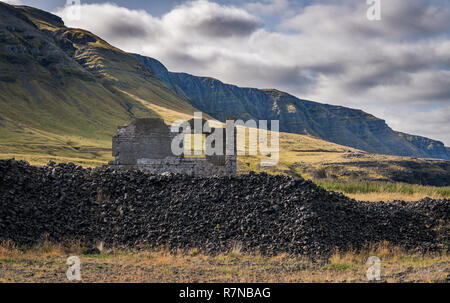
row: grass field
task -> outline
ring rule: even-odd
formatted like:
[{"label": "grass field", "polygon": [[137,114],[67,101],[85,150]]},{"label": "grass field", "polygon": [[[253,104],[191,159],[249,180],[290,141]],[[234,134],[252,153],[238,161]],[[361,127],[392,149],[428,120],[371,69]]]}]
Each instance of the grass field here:
[{"label": "grass field", "polygon": [[257,283],[282,282],[367,282],[366,273],[370,265],[365,264],[369,256],[378,256],[381,261],[381,282],[446,282],[450,275],[450,258],[447,252],[431,254],[409,253],[385,243],[378,244],[359,253],[350,252],[344,253],[336,253],[327,261],[313,262],[304,258],[283,254],[276,256],[250,255],[241,253],[238,248],[226,254],[211,256],[202,254],[195,250],[173,254],[163,249],[138,251],[106,250],[99,254],[84,256],[82,248],[76,245],[68,248],[61,245],[44,244],[30,249],[20,249],[9,243],[3,243],[0,247],[0,282],[44,282],[69,282],[66,277],[67,267],[66,263],[68,256],[78,256],[81,261],[81,282],[176,282],[253,282]]},{"label": "grass field", "polygon": [[367,181],[349,182],[340,182],[333,180],[314,180],[317,184],[325,188],[325,189],[343,193],[357,200],[372,201],[390,201],[397,200],[416,201],[427,197],[435,199],[450,198],[450,187],[439,187],[416,185],[402,183],[382,182],[371,182]]}]

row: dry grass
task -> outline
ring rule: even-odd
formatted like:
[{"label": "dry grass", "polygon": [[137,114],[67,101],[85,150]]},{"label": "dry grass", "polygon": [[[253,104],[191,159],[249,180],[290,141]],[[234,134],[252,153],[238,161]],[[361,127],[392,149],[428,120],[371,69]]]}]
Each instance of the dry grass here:
[{"label": "dry grass", "polygon": [[105,161],[97,160],[92,160],[83,158],[56,156],[45,154],[12,154],[0,153],[0,159],[9,159],[14,158],[15,160],[22,161],[20,160],[26,161],[32,165],[44,165],[51,161],[58,163],[73,163],[77,165],[80,165],[86,168],[91,168],[101,166],[106,164],[107,162],[106,160],[110,161],[113,160],[113,156],[105,155],[104,157]]},{"label": "dry grass", "polygon": [[230,253],[213,256],[205,255],[194,249],[185,252],[171,253],[164,249],[138,251],[111,249],[104,249],[100,255],[83,255],[81,246],[76,243],[69,246],[65,246],[46,243],[30,249],[21,249],[10,243],[3,243],[0,247],[0,282],[68,282],[65,274],[67,270],[66,260],[69,256],[76,255],[80,257],[82,282],[216,282],[253,282],[257,283],[280,282],[290,283],[295,282],[367,282],[366,273],[369,266],[365,264],[369,256],[378,256],[382,262],[382,281],[391,282],[444,282],[450,274],[450,259],[447,252],[423,255],[419,253],[409,253],[397,247],[392,247],[385,243],[372,246],[358,253],[352,252],[337,252],[326,262],[312,262],[304,258],[283,254],[276,256],[264,256],[260,254],[245,254],[241,252],[238,244]]},{"label": "dry grass", "polygon": [[386,202],[399,201],[408,201],[412,202],[419,201],[425,198],[440,199],[449,198],[448,196],[436,195],[431,195],[424,193],[405,194],[403,193],[391,193],[381,192],[379,193],[368,193],[346,194],[346,195],[351,198],[361,201],[376,202],[382,201]]},{"label": "dry grass", "polygon": [[315,182],[326,189],[343,193],[352,198],[363,201],[384,201],[386,202],[398,200],[407,201],[417,201],[426,198],[441,199],[450,198],[450,187],[440,187],[416,185],[401,183],[365,181],[341,182],[333,180],[316,180]]}]

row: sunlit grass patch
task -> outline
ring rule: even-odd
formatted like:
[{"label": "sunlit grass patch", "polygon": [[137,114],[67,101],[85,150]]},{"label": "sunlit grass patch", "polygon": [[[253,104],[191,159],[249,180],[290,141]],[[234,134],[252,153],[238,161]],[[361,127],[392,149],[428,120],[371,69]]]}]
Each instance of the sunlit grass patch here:
[{"label": "sunlit grass patch", "polygon": [[428,197],[437,199],[448,198],[450,197],[450,186],[444,187],[439,187],[418,185],[402,183],[366,181],[343,182],[332,180],[315,180],[315,183],[325,188],[325,189],[343,193],[351,197],[359,200],[376,201],[384,201],[403,200],[416,201]]}]

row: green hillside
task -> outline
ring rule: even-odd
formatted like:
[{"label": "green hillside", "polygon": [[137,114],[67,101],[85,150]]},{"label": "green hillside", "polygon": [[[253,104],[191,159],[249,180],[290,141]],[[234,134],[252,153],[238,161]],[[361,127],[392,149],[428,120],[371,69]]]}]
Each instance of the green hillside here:
[{"label": "green hillside", "polygon": [[107,159],[112,136],[118,125],[128,124],[134,117],[160,116],[127,93],[149,100],[154,104],[183,113],[192,113],[195,109],[176,95],[163,83],[159,80],[151,70],[140,63],[132,56],[110,45],[98,37],[84,30],[66,28],[60,18],[40,10],[27,7],[15,7],[0,2],[0,146],[2,154],[15,153],[34,153],[73,157],[84,157],[95,159]]}]

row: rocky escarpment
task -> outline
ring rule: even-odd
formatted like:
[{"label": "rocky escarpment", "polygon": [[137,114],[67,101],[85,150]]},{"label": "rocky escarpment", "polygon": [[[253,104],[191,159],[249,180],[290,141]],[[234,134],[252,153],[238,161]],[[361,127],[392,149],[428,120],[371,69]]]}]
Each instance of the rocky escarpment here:
[{"label": "rocky escarpment", "polygon": [[[324,104],[299,99],[291,95],[275,90],[262,90],[251,88],[242,88],[232,85],[225,84],[218,80],[206,77],[198,77],[183,73],[171,73],[157,60],[139,55],[135,55],[139,60],[154,71],[160,78],[166,84],[195,107],[222,121],[231,116],[245,120],[249,119],[266,120],[276,119],[280,121],[280,131],[311,135],[328,141],[374,153],[429,158],[450,159],[450,154],[444,149],[441,142],[410,135],[405,136],[392,130],[384,121],[362,111],[343,107]],[[427,143],[422,143],[423,139],[426,139]]]},{"label": "rocky escarpment", "polygon": [[449,159],[450,151],[442,142],[433,140],[425,137],[412,135],[399,132],[396,133],[405,139],[420,150],[425,150],[431,159],[432,158],[445,159]]},{"label": "rocky escarpment", "polygon": [[399,202],[393,203],[367,203],[355,201],[333,192],[328,192],[309,181],[282,176],[252,175],[234,177],[191,178],[183,175],[154,175],[137,171],[117,171],[110,169],[86,169],[70,164],[50,164],[45,167],[33,167],[24,162],[3,159],[0,163],[0,240],[11,240],[22,245],[31,245],[43,239],[62,242],[72,239],[80,239],[87,244],[102,241],[107,245],[135,247],[156,247],[165,246],[171,249],[195,248],[211,253],[226,251],[237,245],[245,251],[259,251],[269,254],[284,252],[313,256],[327,256],[335,249],[360,248],[369,243],[384,241],[410,249],[418,249],[423,251],[449,249],[450,200],[425,200],[414,203]]}]

